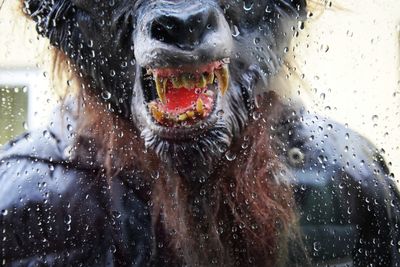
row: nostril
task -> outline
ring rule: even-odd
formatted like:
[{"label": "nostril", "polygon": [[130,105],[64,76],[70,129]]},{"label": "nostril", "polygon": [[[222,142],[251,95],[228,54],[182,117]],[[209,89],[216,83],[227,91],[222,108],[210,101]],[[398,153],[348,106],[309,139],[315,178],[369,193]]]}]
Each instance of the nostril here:
[{"label": "nostril", "polygon": [[169,43],[170,44],[176,42],[180,31],[182,31],[181,27],[179,25],[181,24],[178,20],[177,18],[168,16],[162,16],[155,18],[152,22],[150,28],[150,34],[151,38],[157,40],[161,42]]},{"label": "nostril", "polygon": [[217,16],[212,8],[201,8],[196,10],[191,10],[191,12],[181,12],[178,14],[171,15],[162,14],[155,17],[150,24],[150,37],[155,40],[168,44],[177,46],[182,49],[193,49],[201,43],[207,34],[213,31],[217,28]]}]

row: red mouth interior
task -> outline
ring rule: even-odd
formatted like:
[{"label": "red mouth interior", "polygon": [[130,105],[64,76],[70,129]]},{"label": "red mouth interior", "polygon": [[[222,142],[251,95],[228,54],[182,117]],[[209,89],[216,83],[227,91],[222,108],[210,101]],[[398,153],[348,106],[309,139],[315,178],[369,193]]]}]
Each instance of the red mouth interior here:
[{"label": "red mouth interior", "polygon": [[170,127],[184,125],[192,125],[208,117],[212,112],[215,102],[216,90],[220,90],[222,94],[226,91],[229,77],[227,66],[222,60],[209,63],[201,66],[180,68],[176,69],[170,68],[153,69],[149,72],[153,77],[153,87],[158,97],[149,102],[149,110],[154,119],[160,124]]},{"label": "red mouth interior", "polygon": [[205,94],[207,87],[201,88],[196,88],[188,89],[183,87],[179,88],[172,88],[172,85],[168,87],[166,94],[166,104],[158,103],[158,108],[162,111],[174,115],[178,115],[188,111],[192,110],[198,99],[201,98],[202,101],[206,109],[207,110],[211,109],[213,99],[209,96]]}]

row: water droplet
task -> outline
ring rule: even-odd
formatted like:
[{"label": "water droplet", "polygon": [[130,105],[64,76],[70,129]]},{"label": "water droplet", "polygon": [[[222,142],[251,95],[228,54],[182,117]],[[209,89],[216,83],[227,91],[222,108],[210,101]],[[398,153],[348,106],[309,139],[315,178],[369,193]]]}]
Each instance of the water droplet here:
[{"label": "water droplet", "polygon": [[155,171],[151,173],[151,178],[155,180],[157,180],[159,178],[160,174],[158,171]]},{"label": "water droplet", "polygon": [[112,212],[113,217],[117,219],[121,217],[121,213],[118,211],[115,210],[113,211]]},{"label": "water droplet", "polygon": [[106,100],[109,100],[111,97],[111,93],[107,91],[103,91],[101,94],[102,98]]},{"label": "water droplet", "polygon": [[319,242],[315,242],[314,241],[313,246],[314,251],[318,252],[321,248],[321,244]]},{"label": "water droplet", "polygon": [[299,21],[298,24],[298,28],[299,30],[303,30],[305,26],[304,21]]},{"label": "water droplet", "polygon": [[225,153],[225,158],[226,156],[227,160],[231,161],[235,160],[237,156],[236,155],[236,154],[229,150]]},{"label": "water droplet", "polygon": [[227,146],[224,144],[220,144],[222,145],[218,146],[218,151],[222,153],[223,153],[227,150]]},{"label": "water droplet", "polygon": [[260,119],[261,115],[262,114],[256,111],[255,110],[252,114],[252,118],[256,121]]},{"label": "water droplet", "polygon": [[43,134],[43,138],[44,136],[47,140],[48,139],[50,138],[50,134],[49,131],[45,130],[44,130],[42,134]]},{"label": "water droplet", "polygon": [[72,219],[71,215],[67,215],[64,220],[64,221],[67,225],[71,224],[72,220]]},{"label": "water droplet", "polygon": [[349,214],[349,216],[352,212],[351,208],[349,206],[347,209],[347,214]]},{"label": "water droplet", "polygon": [[233,25],[233,29],[232,36],[235,37],[239,36],[240,34],[240,32],[237,26],[235,25]]},{"label": "water droplet", "polygon": [[247,3],[247,1],[244,1],[243,4],[243,9],[246,11],[250,11],[253,7],[254,3],[253,2]]}]

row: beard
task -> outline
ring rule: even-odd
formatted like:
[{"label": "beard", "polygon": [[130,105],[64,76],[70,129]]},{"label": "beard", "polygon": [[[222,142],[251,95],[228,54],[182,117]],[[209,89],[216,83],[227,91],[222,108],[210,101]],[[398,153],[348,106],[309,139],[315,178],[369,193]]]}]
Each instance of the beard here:
[{"label": "beard", "polygon": [[187,138],[178,140],[170,140],[162,138],[155,134],[150,129],[144,129],[141,134],[142,138],[144,139],[146,148],[153,150],[162,162],[166,163],[169,168],[186,179],[191,182],[203,182],[208,179],[218,165],[221,159],[228,153],[235,137],[239,136],[247,120],[248,113],[243,101],[240,95],[229,94],[225,96],[231,100],[224,103],[224,108],[217,112],[218,118],[215,124],[210,128],[199,134],[192,137],[189,135]]}]

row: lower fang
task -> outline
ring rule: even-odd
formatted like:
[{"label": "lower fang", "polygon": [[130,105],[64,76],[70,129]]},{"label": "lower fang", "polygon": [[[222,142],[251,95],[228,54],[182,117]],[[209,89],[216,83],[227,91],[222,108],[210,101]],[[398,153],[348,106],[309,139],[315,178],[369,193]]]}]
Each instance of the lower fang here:
[{"label": "lower fang", "polygon": [[184,121],[188,119],[188,115],[184,113],[182,114],[180,114],[178,118],[179,121]]},{"label": "lower fang", "polygon": [[157,121],[161,122],[163,118],[163,114],[162,112],[158,110],[156,106],[151,106],[151,112],[153,116]]},{"label": "lower fang", "polygon": [[200,98],[198,98],[196,104],[196,110],[198,113],[202,113],[203,111],[203,107],[204,109],[203,104],[204,106],[202,99]]},{"label": "lower fang", "polygon": [[188,117],[189,118],[193,118],[195,114],[194,111],[187,111],[186,114]]}]

